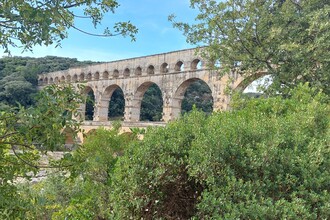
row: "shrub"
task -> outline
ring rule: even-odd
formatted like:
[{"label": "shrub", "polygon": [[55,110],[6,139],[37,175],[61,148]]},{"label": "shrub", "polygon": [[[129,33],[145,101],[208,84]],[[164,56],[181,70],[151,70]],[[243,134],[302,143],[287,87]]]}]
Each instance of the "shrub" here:
[{"label": "shrub", "polygon": [[287,99],[279,97],[241,100],[232,111],[216,113],[209,117],[196,111],[170,124],[164,128],[153,128],[147,132],[143,141],[132,144],[123,157],[117,162],[114,174],[110,199],[112,206],[112,219],[189,219],[284,219],[327,219],[330,215],[330,177],[329,173],[330,161],[330,131],[329,127],[330,117],[330,109],[327,97],[304,85],[293,91]]}]

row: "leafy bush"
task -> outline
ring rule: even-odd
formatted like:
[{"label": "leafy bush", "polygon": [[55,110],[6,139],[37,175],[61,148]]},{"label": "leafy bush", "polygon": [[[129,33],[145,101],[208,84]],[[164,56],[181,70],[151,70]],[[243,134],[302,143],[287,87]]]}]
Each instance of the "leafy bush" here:
[{"label": "leafy bush", "polygon": [[100,219],[108,219],[110,211],[109,199],[111,188],[110,188],[113,170],[115,164],[124,147],[131,141],[127,136],[118,135],[118,130],[107,130],[100,128],[85,138],[84,144],[76,150],[64,156],[64,160],[59,163],[63,166],[71,165],[66,168],[67,174],[63,171],[50,176],[45,180],[29,187],[22,188],[21,193],[24,201],[31,205],[26,206],[24,219],[75,219],[79,220]]},{"label": "leafy bush", "polygon": [[116,164],[110,198],[112,205],[112,218],[117,219],[189,219],[284,219],[327,219],[330,215],[330,151],[329,147],[330,139],[330,107],[325,96],[304,85],[292,91],[290,98],[286,99],[279,97],[241,100],[232,111],[217,113],[209,117],[196,111],[163,128],[153,128],[147,132],[143,141],[132,144],[125,154]]}]

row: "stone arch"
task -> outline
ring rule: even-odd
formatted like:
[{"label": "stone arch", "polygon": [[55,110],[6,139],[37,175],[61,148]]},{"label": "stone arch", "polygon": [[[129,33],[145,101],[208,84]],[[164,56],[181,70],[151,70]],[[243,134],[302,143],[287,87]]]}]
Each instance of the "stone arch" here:
[{"label": "stone arch", "polygon": [[44,83],[47,84],[48,84],[48,77],[45,77],[44,79]]},{"label": "stone arch", "polygon": [[109,72],[108,71],[104,71],[102,75],[102,79],[108,79],[109,77]]},{"label": "stone arch", "polygon": [[109,86],[104,90],[104,91],[101,97],[99,104],[99,121],[108,121],[108,118],[109,106],[111,98],[114,92],[118,89],[122,90],[119,85],[114,84]]},{"label": "stone arch", "polygon": [[184,98],[185,92],[186,92],[188,87],[193,83],[199,80],[204,81],[202,82],[206,83],[211,91],[211,94],[213,94],[212,92],[212,88],[208,83],[203,80],[199,78],[190,78],[180,83],[175,92],[173,95],[172,102],[172,117],[175,118],[179,117],[179,116],[181,113],[182,102]]},{"label": "stone arch", "polygon": [[244,77],[237,73],[233,73],[230,75],[232,82],[231,88],[234,90],[239,91],[244,91],[252,82],[265,76],[268,75],[267,72],[263,71],[259,71],[259,72]]},{"label": "stone arch", "polygon": [[139,65],[135,70],[135,75],[139,76],[142,75],[142,69]]},{"label": "stone arch", "polygon": [[163,63],[160,68],[160,72],[163,73],[168,73],[169,71],[169,65],[167,63]]},{"label": "stone arch", "polygon": [[202,61],[200,59],[196,58],[197,59],[194,59],[191,63],[190,69],[193,70],[198,70],[202,68]]},{"label": "stone arch", "polygon": [[99,80],[100,76],[99,72],[97,72],[99,71],[95,72],[94,76],[94,80]]},{"label": "stone arch", "polygon": [[69,82],[67,83],[71,82],[71,76],[69,75],[67,75],[66,80],[66,82]]},{"label": "stone arch", "polygon": [[[81,106],[81,114],[84,118],[84,120],[93,120],[95,113],[95,93],[91,86],[86,86],[83,94],[86,98],[86,102]],[[94,100],[90,100],[93,98],[94,96]]]},{"label": "stone arch", "polygon": [[155,67],[153,65],[149,65],[147,69],[147,74],[150,75],[154,74],[155,72]]},{"label": "stone arch", "polygon": [[181,104],[181,114],[184,114],[190,112],[193,108],[194,106],[199,110],[204,112],[210,115],[213,111],[214,105],[214,98],[211,90],[209,86],[205,81],[201,80],[198,78],[188,86],[185,92],[184,97]]},{"label": "stone arch", "polygon": [[56,76],[54,79],[54,83],[58,83],[59,81],[59,77]]},{"label": "stone arch", "polygon": [[[137,88],[132,101],[132,108],[131,121],[138,121],[140,120],[141,108],[141,104],[144,96],[146,92],[152,85],[156,85],[159,90],[162,91],[161,87],[155,83],[151,81],[148,81],[143,83]],[[163,99],[161,97],[161,103]]]},{"label": "stone arch", "polygon": [[125,77],[129,77],[130,75],[130,69],[129,68],[125,68],[124,72],[123,73],[124,78]]},{"label": "stone arch", "polygon": [[119,72],[116,68],[113,72],[113,76],[114,78],[118,78],[119,76]]},{"label": "stone arch", "polygon": [[64,83],[65,81],[65,76],[63,75],[62,77],[61,75],[60,82]]},{"label": "stone arch", "polygon": [[73,83],[74,82],[77,82],[78,81],[78,77],[77,74],[74,74],[72,78]]},{"label": "stone arch", "polygon": [[38,79],[38,85],[42,85],[44,83],[44,79],[42,77]]},{"label": "stone arch", "polygon": [[178,61],[175,65],[174,70],[177,71],[184,71],[184,63],[182,61]]},{"label": "stone arch", "polygon": [[93,80],[92,79],[92,75],[90,71],[86,76],[86,80],[89,81]]},{"label": "stone arch", "polygon": [[54,83],[54,79],[51,77],[50,76],[49,83],[52,84]]},{"label": "stone arch", "polygon": [[84,81],[85,79],[85,74],[83,73],[82,72],[79,76],[79,81]]}]

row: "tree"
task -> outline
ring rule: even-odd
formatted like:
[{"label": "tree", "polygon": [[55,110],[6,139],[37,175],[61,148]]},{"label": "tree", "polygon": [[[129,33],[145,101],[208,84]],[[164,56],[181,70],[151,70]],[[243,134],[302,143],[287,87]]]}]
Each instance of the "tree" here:
[{"label": "tree", "polygon": [[[6,52],[10,52],[9,46],[17,47],[20,43],[25,51],[25,49],[31,50],[33,45],[49,45],[54,44],[59,45],[61,40],[67,37],[67,29],[73,28],[86,34],[97,36],[117,36],[115,35],[130,36],[134,41],[134,37],[137,32],[137,28],[129,22],[117,22],[112,29],[106,28],[103,34],[94,34],[86,32],[75,25],[75,19],[90,19],[95,28],[100,23],[104,14],[110,11],[114,13],[114,11],[119,5],[116,0],[69,0],[53,1],[43,0],[39,1],[29,0],[5,0],[0,2],[0,45]],[[83,15],[76,15],[77,9],[83,9]]]},{"label": "tree", "polygon": [[113,208],[113,219],[290,219],[327,219],[330,215],[330,177],[329,173],[330,159],[329,145],[330,141],[330,109],[327,96],[306,85],[300,85],[290,93],[290,98],[279,97],[252,99],[238,99],[233,107],[232,111],[219,112],[207,117],[196,110],[165,127],[149,129],[142,141],[131,144],[126,152],[116,163],[110,197]]},{"label": "tree", "polygon": [[159,88],[156,84],[152,84],[146,91],[141,102],[141,106],[140,119],[142,121],[158,121],[162,118],[163,104],[162,94],[160,89]]},{"label": "tree", "polygon": [[17,186],[15,183],[18,177],[31,178],[31,172],[36,173],[40,167],[39,162],[40,153],[44,153],[49,150],[55,150],[64,147],[66,135],[65,131],[70,129],[73,141],[80,130],[80,121],[74,120],[79,115],[77,111],[79,104],[84,102],[82,96],[74,90],[73,86],[57,86],[53,85],[47,87],[40,92],[38,101],[35,107],[17,109],[10,111],[4,111],[0,112],[0,164],[1,168],[0,173],[0,219],[10,219],[23,218],[25,211],[25,206],[17,193]]},{"label": "tree", "polygon": [[12,107],[17,107],[18,103],[24,107],[28,107],[35,104],[35,100],[34,98],[37,94],[38,74],[51,72],[55,71],[68,69],[72,67],[88,65],[95,63],[91,61],[84,61],[82,62],[72,58],[64,58],[52,56],[47,56],[42,58],[18,57],[7,57],[0,59],[0,104],[1,102],[0,110],[6,109],[10,109]]},{"label": "tree", "polygon": [[196,23],[190,24],[174,21],[174,15],[169,18],[174,22],[174,26],[182,30],[190,43],[207,45],[205,56],[213,62],[221,65],[227,72],[234,69],[245,76],[250,76],[261,71],[265,71],[272,76],[273,83],[268,90],[284,93],[288,93],[290,89],[303,82],[309,82],[313,86],[323,90],[326,94],[330,94],[330,76],[329,72],[330,64],[330,48],[329,44],[330,34],[330,24],[328,20],[330,13],[330,1],[322,0],[230,0],[225,1],[205,0],[191,0],[191,7],[199,9],[200,13],[196,18]]},{"label": "tree", "polygon": [[109,203],[109,198],[111,195],[111,185],[115,163],[128,144],[132,139],[127,136],[118,134],[119,126],[115,125],[113,129],[109,130],[102,128],[96,130],[87,136],[82,145],[74,151],[70,153],[70,157],[67,156],[61,163],[69,163],[74,165],[67,168],[71,177],[67,177],[62,173],[53,175],[41,182],[20,191],[26,202],[33,200],[34,202],[33,206],[27,206],[25,218],[30,219],[44,219],[42,218],[52,219],[110,219],[111,207]]}]

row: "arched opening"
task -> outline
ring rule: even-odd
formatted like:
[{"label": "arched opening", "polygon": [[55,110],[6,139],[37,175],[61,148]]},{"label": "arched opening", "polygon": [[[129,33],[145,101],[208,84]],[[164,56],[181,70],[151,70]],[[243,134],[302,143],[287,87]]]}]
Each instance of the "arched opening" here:
[{"label": "arched opening", "polygon": [[72,79],[73,82],[77,82],[78,81],[78,77],[77,74],[75,74]]},{"label": "arched opening", "polygon": [[161,66],[160,72],[162,73],[166,73],[169,72],[169,67],[167,63],[163,63]]},{"label": "arched opening", "polygon": [[89,87],[86,87],[86,97],[85,114],[85,120],[89,121],[92,120],[93,120],[94,114],[94,110],[95,98],[93,90]]},{"label": "arched opening", "polygon": [[54,82],[53,78],[51,77],[49,81],[50,84],[53,84]]},{"label": "arched opening", "polygon": [[38,83],[38,85],[43,85],[44,82],[43,78],[39,78]]},{"label": "arched opening", "polygon": [[59,82],[59,78],[57,77],[55,77],[54,82],[57,83]]},{"label": "arched opening", "polygon": [[142,70],[141,67],[137,67],[135,70],[135,75],[139,76],[140,75],[142,74]]},{"label": "arched opening", "polygon": [[254,97],[256,98],[262,96],[264,92],[272,82],[272,78],[271,75],[266,75],[266,74],[262,72],[249,76],[251,77],[247,77],[242,80],[238,79],[237,82],[239,82],[237,85],[237,83],[233,85],[234,90],[238,91],[242,91],[243,94],[248,97]]},{"label": "arched opening", "polygon": [[174,71],[184,71],[184,65],[182,61],[178,61],[176,64],[174,69],[176,70]]},{"label": "arched opening", "polygon": [[130,76],[130,72],[129,68],[126,68],[123,73],[124,78],[125,77],[129,77]]},{"label": "arched opening", "polygon": [[162,93],[159,87],[154,83],[149,82],[151,83],[147,83],[141,87],[140,88],[141,92],[144,92],[143,97],[141,101],[140,120],[141,121],[160,121],[162,117],[163,109],[163,104]]},{"label": "arched opening", "polygon": [[[190,111],[194,105],[198,108],[204,111],[209,112],[213,111],[213,99],[211,91],[209,87],[205,82],[198,78],[191,78],[181,83],[175,92],[172,101],[172,118],[176,118],[180,116],[181,112],[184,113]],[[183,101],[185,97],[189,97],[189,99],[184,101],[183,105]],[[212,103],[212,110],[207,110],[211,108],[209,107]],[[194,91],[197,87],[198,92]],[[208,107],[203,107],[207,105]],[[189,91],[187,91],[189,87]]]},{"label": "arched opening", "polygon": [[96,72],[94,75],[94,80],[99,80],[99,72]]},{"label": "arched opening", "polygon": [[155,73],[154,69],[155,71],[155,69],[153,65],[149,65],[147,69],[147,74],[150,75]]},{"label": "arched opening", "polygon": [[119,76],[119,72],[116,68],[113,72],[113,76],[114,78],[118,78]]},{"label": "arched opening", "polygon": [[46,84],[48,84],[48,79],[49,78],[45,77],[44,82]]},{"label": "arched opening", "polygon": [[187,85],[186,90],[184,94],[184,97],[181,104],[181,114],[183,114],[187,113],[192,110],[194,106],[199,110],[204,112],[208,114],[211,114],[213,110],[213,101],[212,92],[207,84],[203,81],[199,79],[194,79],[190,81],[189,81]]},{"label": "arched opening", "polygon": [[117,120],[122,120],[124,119],[125,103],[124,95],[122,89],[119,87],[113,91],[109,104],[108,111],[108,120],[112,121]]},{"label": "arched opening", "polygon": [[201,60],[197,59],[194,59],[191,63],[191,70],[197,70],[202,68],[202,64]]},{"label": "arched opening", "polygon": [[90,81],[92,78],[92,74],[90,73],[89,72],[86,76],[86,80]]},{"label": "arched opening", "polygon": [[67,75],[66,80],[66,82],[69,82],[67,83],[71,82],[71,76],[69,75]]},{"label": "arched opening", "polygon": [[112,120],[110,121],[118,120],[122,120],[124,116],[125,105],[125,101],[123,92],[121,88],[117,85],[113,84],[113,85],[107,87],[102,95],[99,107],[100,108],[99,115],[99,121],[105,121]]},{"label": "arched opening", "polygon": [[104,79],[108,79],[109,78],[109,74],[108,71],[104,71],[102,77]]},{"label": "arched opening", "polygon": [[64,83],[65,81],[65,76],[61,76],[60,82]]},{"label": "arched opening", "polygon": [[79,77],[79,81],[84,81],[85,77],[85,74],[83,73],[81,73]]}]

